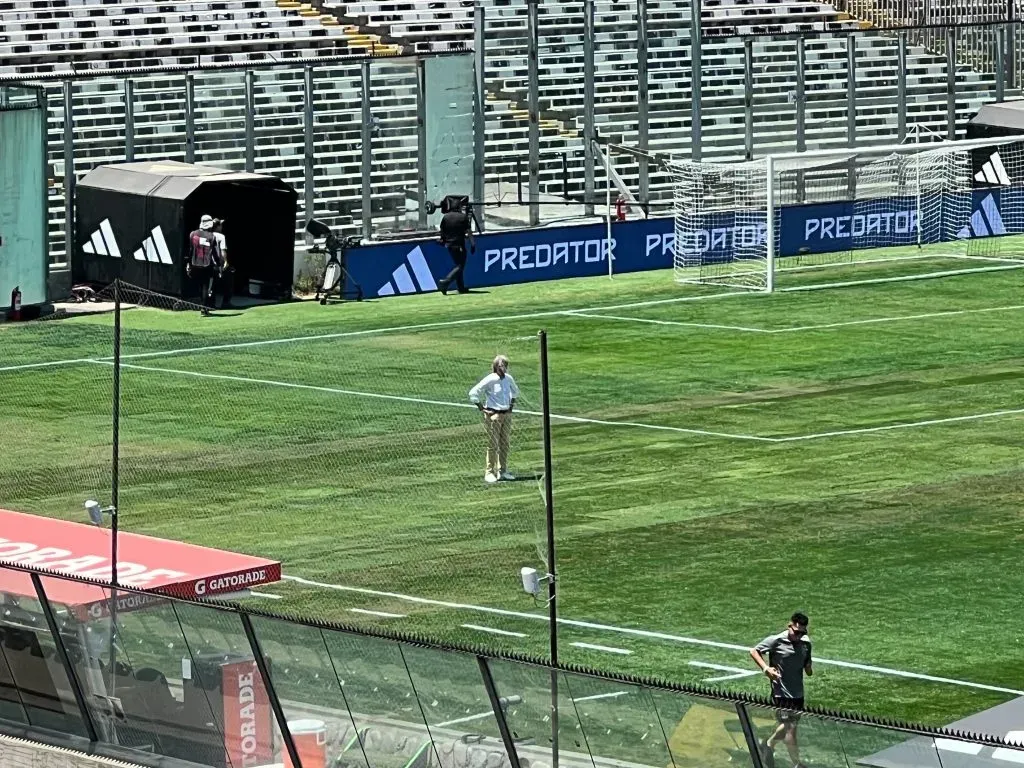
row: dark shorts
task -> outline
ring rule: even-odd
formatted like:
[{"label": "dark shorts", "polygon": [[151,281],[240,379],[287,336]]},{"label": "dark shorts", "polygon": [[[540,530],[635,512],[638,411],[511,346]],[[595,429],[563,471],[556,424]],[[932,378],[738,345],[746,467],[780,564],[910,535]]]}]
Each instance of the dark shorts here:
[{"label": "dark shorts", "polygon": [[776,714],[776,720],[780,723],[796,723],[800,720],[800,716],[799,712],[784,710],[802,710],[804,707],[804,698],[792,698],[777,696],[773,696],[772,699],[773,706],[777,707]]}]

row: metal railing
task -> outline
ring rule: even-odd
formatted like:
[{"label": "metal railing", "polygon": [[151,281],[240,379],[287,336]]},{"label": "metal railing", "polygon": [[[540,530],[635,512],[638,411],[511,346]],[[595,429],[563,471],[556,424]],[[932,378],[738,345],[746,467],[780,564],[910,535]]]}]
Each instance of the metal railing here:
[{"label": "metal railing", "polygon": [[[148,765],[258,766],[284,763],[299,768],[329,765],[369,768],[558,765],[576,768],[626,768],[701,765],[764,767],[763,739],[776,729],[778,712],[762,699],[548,663],[543,660],[433,642],[424,638],[293,619],[222,604],[192,601],[121,587],[114,596],[109,585],[0,562],[4,609],[0,615],[0,731]],[[1000,739],[903,723],[883,722],[811,708],[800,715],[801,752],[811,764],[825,768],[900,764],[941,768],[944,754],[1000,750],[1002,758],[1019,763],[1024,754]],[[552,747],[551,716],[559,717],[560,748]],[[552,681],[557,681],[558,697],[551,701]]]}]

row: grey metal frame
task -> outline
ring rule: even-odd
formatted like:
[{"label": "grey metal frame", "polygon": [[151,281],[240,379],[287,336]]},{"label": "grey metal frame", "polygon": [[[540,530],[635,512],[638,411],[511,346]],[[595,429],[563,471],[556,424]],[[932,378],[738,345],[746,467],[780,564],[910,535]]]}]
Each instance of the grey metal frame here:
[{"label": "grey metal frame", "polygon": [[304,151],[304,176],[303,183],[305,216],[307,220],[315,217],[315,108],[314,104],[315,94],[315,71],[313,65],[306,65],[304,68],[303,89],[304,104],[303,119]]},{"label": "grey metal frame", "polygon": [[195,81],[194,74],[188,73],[185,78],[185,103],[184,107],[185,125],[185,162],[191,164],[195,162],[196,139],[195,134]]},{"label": "grey metal frame", "polygon": [[372,106],[370,98],[372,84],[371,79],[371,64],[370,60],[364,60],[361,65],[362,108],[361,115],[361,174],[363,181],[361,189],[361,206],[362,234],[364,238],[369,239],[372,235],[372,119]]},{"label": "grey metal frame", "polygon": [[531,226],[536,226],[540,223],[539,200],[539,153],[540,149],[539,118],[539,0],[527,0],[528,25],[528,121],[528,186],[529,222]]},{"label": "grey metal frame", "polygon": [[595,213],[594,199],[596,192],[596,161],[594,149],[594,142],[596,138],[595,97],[595,0],[584,0],[583,7],[583,66],[584,70],[583,95],[584,149],[584,214],[592,217]]},{"label": "grey metal frame", "polygon": [[123,95],[125,114],[125,158],[127,162],[133,162],[135,159],[135,132],[134,109],[134,81],[130,78],[126,78],[123,83]]},{"label": "grey metal frame", "polygon": [[244,121],[245,131],[245,171],[249,173],[255,173],[255,104],[254,81],[255,74],[253,70],[247,69],[244,76],[245,106],[245,117]]}]

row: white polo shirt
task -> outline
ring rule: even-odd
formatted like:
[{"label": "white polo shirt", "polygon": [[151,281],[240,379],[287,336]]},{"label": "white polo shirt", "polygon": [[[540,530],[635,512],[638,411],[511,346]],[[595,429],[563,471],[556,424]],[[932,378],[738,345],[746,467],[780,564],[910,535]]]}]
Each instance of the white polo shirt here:
[{"label": "white polo shirt", "polygon": [[469,400],[475,404],[480,404],[482,395],[484,408],[497,411],[508,411],[511,407],[511,401],[519,397],[519,389],[512,376],[506,372],[505,377],[500,377],[494,372],[485,377],[469,391]]}]

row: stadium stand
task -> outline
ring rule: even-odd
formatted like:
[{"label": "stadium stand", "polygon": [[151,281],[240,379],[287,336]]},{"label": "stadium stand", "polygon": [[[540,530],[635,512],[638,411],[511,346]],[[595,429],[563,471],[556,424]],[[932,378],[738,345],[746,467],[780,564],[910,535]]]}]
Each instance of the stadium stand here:
[{"label": "stadium stand", "polygon": [[[28,73],[154,65],[191,67],[200,62],[256,64],[256,171],[280,176],[303,189],[302,69],[284,66],[291,57],[462,50],[472,44],[472,0],[361,0],[316,8],[289,0],[195,0],[166,4],[156,0],[0,0],[0,71]],[[743,157],[744,91],[744,38],[753,38],[755,153],[796,149],[796,33],[805,34],[807,149],[846,145],[847,137],[847,44],[856,40],[857,133],[879,143],[897,140],[897,36],[851,16],[852,4],[869,0],[840,0],[841,6],[795,0],[705,0],[703,56],[703,155],[711,161]],[[579,0],[540,0],[541,188],[545,195],[561,194],[566,175],[574,193],[583,190],[583,3]],[[526,8],[525,0],[484,0],[487,16],[487,184],[489,196],[514,194],[517,174],[525,172],[528,134]],[[318,66],[316,83],[317,213],[344,227],[361,217],[360,146],[361,92],[358,62]],[[374,61],[371,102],[380,131],[374,142],[373,215],[383,229],[405,226],[406,190],[416,188],[415,68],[407,59]],[[690,152],[689,0],[650,0],[648,18],[651,150],[664,153]],[[628,144],[637,142],[636,4],[622,0],[597,0],[595,21],[597,126],[600,138]],[[245,117],[244,74],[237,71],[196,71],[196,161],[241,168],[245,153],[238,140]],[[124,157],[122,80],[99,77],[75,82],[76,174]],[[184,158],[184,74],[135,76],[135,159]],[[911,42],[907,63],[908,122],[943,133],[947,122],[946,61],[938,41]],[[956,66],[956,114],[959,125],[995,94],[993,67],[974,57]],[[61,89],[56,83],[50,89],[54,179],[63,178],[60,136],[64,132]],[[53,259],[61,260],[61,188],[54,187]],[[613,162],[628,185],[637,183],[636,160],[617,156]],[[671,180],[652,174],[652,198],[667,200]]]}]

